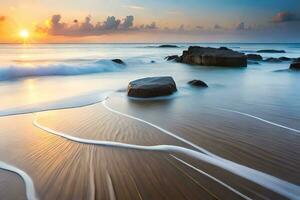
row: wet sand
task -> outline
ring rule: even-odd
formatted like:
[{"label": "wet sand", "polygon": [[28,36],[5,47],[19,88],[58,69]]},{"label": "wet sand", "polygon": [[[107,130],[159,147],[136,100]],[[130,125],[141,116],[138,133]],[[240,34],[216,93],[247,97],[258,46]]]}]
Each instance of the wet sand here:
[{"label": "wet sand", "polygon": [[[79,138],[119,142],[130,144],[151,146],[156,145],[173,145],[193,149],[193,147],[147,124],[112,112],[105,108],[101,102],[95,105],[79,108],[42,112],[37,114],[20,115],[0,118],[0,160],[6,162],[23,170],[31,177],[34,183],[36,195],[39,199],[248,199],[287,199],[275,191],[273,191],[214,165],[187,156],[179,153],[171,155],[165,152],[153,152],[78,143],[52,134],[33,125],[35,119],[43,126],[75,136]],[[232,161],[268,174],[296,185],[300,184],[299,157],[300,147],[299,136],[293,132],[247,117],[223,111],[194,101],[195,97],[186,97],[173,100],[149,102],[129,100],[120,94],[107,99],[107,105],[119,111],[135,116],[159,126],[217,155]],[[24,199],[24,183],[12,173],[7,184],[16,185],[14,193],[6,192],[0,187],[3,198]]]}]

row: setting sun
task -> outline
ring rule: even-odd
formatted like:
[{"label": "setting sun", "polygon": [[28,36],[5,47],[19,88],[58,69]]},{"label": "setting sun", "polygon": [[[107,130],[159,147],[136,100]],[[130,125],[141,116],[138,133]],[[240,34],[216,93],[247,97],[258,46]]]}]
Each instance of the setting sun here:
[{"label": "setting sun", "polygon": [[29,37],[29,33],[28,30],[24,29],[19,32],[19,36],[23,39],[27,39]]}]

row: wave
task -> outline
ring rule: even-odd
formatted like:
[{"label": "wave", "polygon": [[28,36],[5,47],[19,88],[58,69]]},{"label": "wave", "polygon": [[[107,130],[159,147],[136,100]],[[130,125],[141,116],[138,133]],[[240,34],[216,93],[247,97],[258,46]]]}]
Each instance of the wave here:
[{"label": "wave", "polygon": [[11,80],[15,79],[28,77],[45,76],[66,76],[77,75],[97,73],[106,72],[110,72],[119,71],[124,69],[124,65],[118,64],[110,60],[100,60],[92,63],[80,64],[68,64],[64,63],[60,64],[36,65],[32,65],[28,66],[24,65],[20,65],[0,66],[0,80]]}]

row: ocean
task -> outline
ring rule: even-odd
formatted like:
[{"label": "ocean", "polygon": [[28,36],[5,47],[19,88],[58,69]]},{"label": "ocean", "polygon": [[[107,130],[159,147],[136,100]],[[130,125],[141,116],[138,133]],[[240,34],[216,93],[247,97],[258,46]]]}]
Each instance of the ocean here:
[{"label": "ocean", "polygon": [[[173,76],[180,91],[175,96],[179,97],[183,95],[201,95],[201,101],[217,105],[226,103],[231,108],[239,107],[259,112],[265,111],[267,115],[285,118],[288,116],[296,121],[300,118],[300,96],[299,92],[300,86],[298,82],[300,73],[288,71],[290,62],[273,63],[261,62],[257,64],[249,64],[247,68],[238,69],[198,66],[193,66],[165,61],[164,58],[169,55],[180,55],[188,46],[195,45],[216,47],[225,46],[244,53],[253,53],[261,49],[270,49],[285,50],[286,53],[269,54],[265,53],[261,54],[264,58],[285,56],[292,58],[300,58],[300,44],[242,44],[238,43],[218,44],[201,43],[199,44],[176,44],[181,48],[157,48],[160,44],[29,44],[25,45],[9,44],[0,44],[0,90],[1,94],[0,115],[14,114],[20,112],[27,112],[48,109],[58,108],[88,104],[98,101],[109,92],[113,92],[121,89],[125,90],[129,81],[140,78],[152,76]],[[189,87],[186,82],[193,79],[201,79],[209,84],[209,89],[199,91]],[[110,61],[116,58],[122,59],[126,63],[126,67]],[[297,122],[292,125],[300,128]]]}]

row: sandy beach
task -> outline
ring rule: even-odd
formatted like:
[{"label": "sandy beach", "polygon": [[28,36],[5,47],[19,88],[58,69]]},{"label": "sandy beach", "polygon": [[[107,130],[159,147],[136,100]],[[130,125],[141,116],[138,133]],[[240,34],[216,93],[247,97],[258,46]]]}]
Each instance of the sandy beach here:
[{"label": "sandy beach", "polygon": [[[61,110],[1,118],[0,124],[3,129],[1,136],[1,159],[28,172],[34,183],[36,192],[39,198],[44,199],[154,199],[163,197],[169,199],[220,199],[224,198],[237,199],[248,199],[285,198],[276,193],[213,165],[179,154],[171,154],[159,152],[151,152],[98,145],[81,144],[52,134],[37,127],[33,123],[35,119],[42,126],[80,138],[86,139],[119,142],[146,146],[163,145],[174,145],[194,149],[189,145],[176,139],[153,127],[141,122],[112,112],[106,109],[101,102],[87,107]],[[109,98],[106,103],[110,107],[123,112],[130,108],[130,115],[140,117],[157,125],[171,131],[177,135],[222,157],[290,182],[296,185],[299,184],[299,172],[297,156],[300,147],[297,136],[281,128],[264,123],[257,120],[205,106],[195,112],[188,108],[178,116],[172,108],[172,101],[140,102],[124,99],[124,95],[118,94]],[[14,195],[21,197],[24,192],[22,182],[12,174],[8,173],[13,179],[8,183],[20,188]],[[193,99],[188,97],[178,99],[176,103],[184,104],[188,101],[192,109]],[[2,197],[12,198],[11,194],[7,191]],[[6,125],[12,120],[16,123],[15,127]],[[149,114],[149,107],[152,108]]]}]

